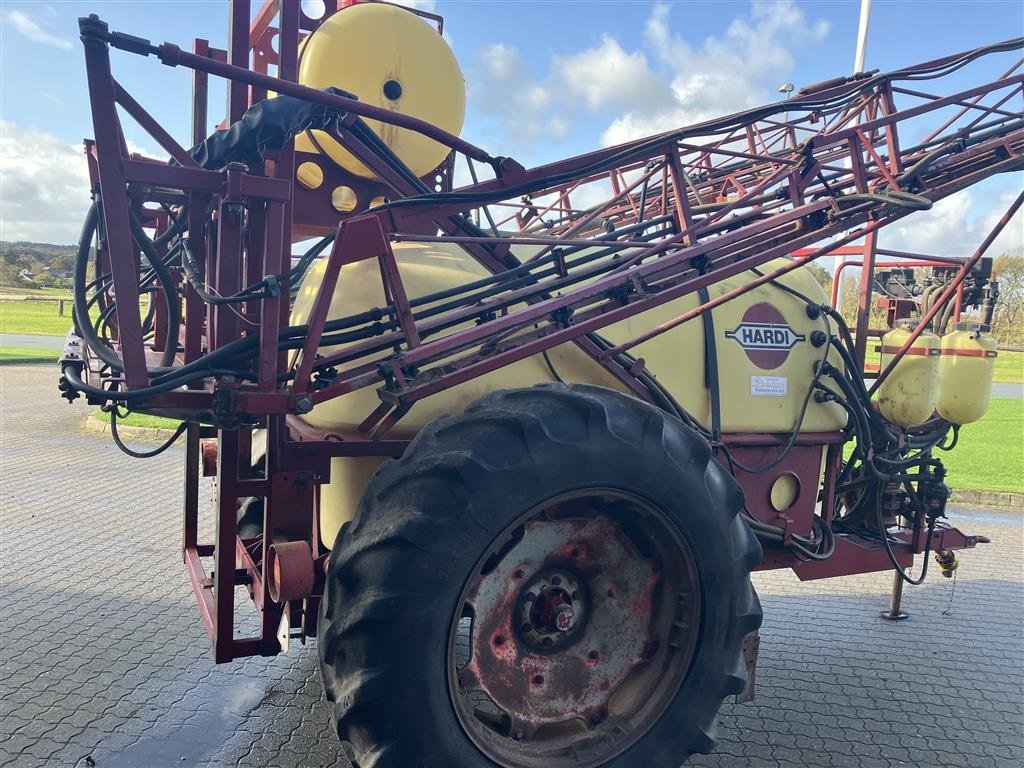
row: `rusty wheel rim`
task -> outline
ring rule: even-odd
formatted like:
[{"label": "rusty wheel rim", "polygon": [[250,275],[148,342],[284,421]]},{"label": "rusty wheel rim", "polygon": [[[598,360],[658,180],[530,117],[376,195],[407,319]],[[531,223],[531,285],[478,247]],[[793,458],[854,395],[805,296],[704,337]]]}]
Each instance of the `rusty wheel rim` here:
[{"label": "rusty wheel rim", "polygon": [[677,527],[655,505],[633,494],[610,489],[589,489],[557,497],[528,512],[506,528],[477,563],[461,594],[452,624],[447,653],[448,688],[453,707],[465,732],[484,755],[505,768],[597,768],[635,744],[660,718],[677,695],[695,654],[701,614],[701,595],[698,571],[691,549]]}]

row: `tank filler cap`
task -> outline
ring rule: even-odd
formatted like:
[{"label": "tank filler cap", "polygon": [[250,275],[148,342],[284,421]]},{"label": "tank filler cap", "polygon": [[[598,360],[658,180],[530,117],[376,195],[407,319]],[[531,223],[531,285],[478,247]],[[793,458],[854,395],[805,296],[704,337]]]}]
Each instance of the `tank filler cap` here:
[{"label": "tank filler cap", "polygon": [[[920,318],[904,318],[897,320],[894,324],[894,328],[910,331],[914,331],[920,322]],[[925,327],[925,330],[930,331],[933,329],[933,323],[929,322]]]}]

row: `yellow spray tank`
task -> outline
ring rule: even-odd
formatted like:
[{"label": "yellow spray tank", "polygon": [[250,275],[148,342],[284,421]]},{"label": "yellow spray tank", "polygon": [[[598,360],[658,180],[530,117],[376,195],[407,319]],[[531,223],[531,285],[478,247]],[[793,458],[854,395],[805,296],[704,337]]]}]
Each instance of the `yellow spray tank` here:
[{"label": "yellow spray tank", "polygon": [[938,368],[938,395],[937,410],[943,418],[955,424],[965,424],[979,420],[987,411],[991,393],[997,347],[997,341],[987,332],[991,329],[986,324],[961,322],[956,324],[954,330],[942,337],[940,348],[941,353]]},{"label": "yellow spray tank", "polygon": [[[775,285],[762,285],[712,311],[711,318],[720,385],[722,430],[724,434],[792,432],[815,367],[826,350],[812,341],[824,322],[809,317],[804,303]],[[711,424],[711,397],[706,382],[705,322],[699,318],[652,338],[632,350],[684,408],[705,425]],[[459,412],[476,399],[495,389],[526,387],[555,379],[543,356],[536,355],[446,390],[417,403],[389,434],[394,437],[410,437],[435,416]],[[475,281],[490,273],[455,244],[399,242],[392,245],[407,294],[412,299]],[[341,525],[352,517],[366,483],[382,461],[379,457],[333,459],[330,483],[321,489],[321,533],[324,543],[330,545]],[[377,260],[371,259],[343,265],[328,314],[330,320],[386,305]],[[380,402],[374,387],[368,387],[320,404],[302,418],[314,427],[328,432],[351,433]],[[548,351],[553,368],[566,383],[590,383],[625,391],[625,386],[571,342]],[[699,296],[691,294],[604,329],[601,333],[614,343],[626,341],[697,306]],[[807,433],[837,431],[846,424],[846,414],[838,404],[811,400],[801,428]],[[300,287],[291,319],[293,325],[307,322],[326,269],[326,258],[312,265]],[[779,278],[779,282],[821,304],[827,301],[823,289],[806,269],[795,270]],[[711,298],[755,280],[755,273],[742,273],[708,287]],[[828,360],[839,368],[843,364],[833,349]],[[320,348],[325,355],[345,347],[336,346]],[[782,258],[765,266],[770,270],[786,262]]]},{"label": "yellow spray tank", "polygon": [[[925,423],[935,412],[938,394],[939,337],[925,329],[909,348],[907,352],[878,388],[876,395],[876,402],[883,417],[891,423],[905,427],[913,427]],[[910,337],[918,322],[910,318],[897,321],[896,326],[881,337],[881,371],[885,370],[898,352]]]},{"label": "yellow spray tank", "polygon": [[[358,3],[332,15],[301,43],[298,79],[300,84],[316,88],[337,87],[355,95],[361,102],[423,120],[456,135],[461,131],[465,116],[466,94],[464,79],[454,54],[438,31],[422,18],[407,10],[393,5],[366,2]],[[449,153],[447,147],[416,132],[368,119],[367,124],[416,175],[421,177],[437,168]],[[296,150],[325,154],[347,171],[363,178],[374,179],[376,175],[323,131],[308,131],[295,139]]]}]

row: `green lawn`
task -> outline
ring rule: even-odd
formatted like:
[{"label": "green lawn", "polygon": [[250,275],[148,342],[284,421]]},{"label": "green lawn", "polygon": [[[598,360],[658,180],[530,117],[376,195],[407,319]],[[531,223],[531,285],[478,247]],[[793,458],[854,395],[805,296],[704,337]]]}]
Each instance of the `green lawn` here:
[{"label": "green lawn", "polygon": [[34,288],[24,288],[4,285],[0,287],[0,295],[21,296],[38,296],[62,298],[72,299],[71,292],[65,288],[54,287]]},{"label": "green lawn", "polygon": [[988,412],[979,422],[962,426],[959,442],[951,452],[937,452],[949,471],[949,482],[952,487],[964,489],[1024,493],[1024,399],[1012,398],[993,398]]},{"label": "green lawn", "polygon": [[995,364],[994,379],[997,382],[1024,382],[1024,352],[1008,351],[999,351]]},{"label": "green lawn", "polygon": [[70,301],[65,303],[65,316],[59,316],[59,305],[57,301],[44,301],[16,300],[14,301],[0,301],[0,333],[10,333],[64,336],[72,325],[71,313],[72,309]]},{"label": "green lawn", "polygon": [[[145,414],[132,413],[126,418],[117,420],[119,425],[164,429],[175,429],[179,426],[180,421],[175,419],[171,419]],[[106,418],[109,422],[109,416],[102,414]]]},{"label": "green lawn", "polygon": [[58,350],[54,350],[14,347],[0,347],[0,365],[4,364],[38,362],[56,362],[62,353]]},{"label": "green lawn", "polygon": [[[181,422],[177,420],[143,414],[132,413],[127,418],[118,418],[117,422],[119,427],[122,426],[143,427],[157,429],[166,429],[175,430]],[[97,410],[90,413],[89,418],[107,424],[110,422],[110,415]]]}]

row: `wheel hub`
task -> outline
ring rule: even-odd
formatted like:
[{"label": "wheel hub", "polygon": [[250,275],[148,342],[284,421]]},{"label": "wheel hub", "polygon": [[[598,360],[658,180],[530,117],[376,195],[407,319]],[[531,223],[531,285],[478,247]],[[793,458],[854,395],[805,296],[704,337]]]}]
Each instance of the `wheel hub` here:
[{"label": "wheel hub", "polygon": [[540,653],[552,653],[568,646],[578,637],[584,626],[587,616],[587,588],[580,577],[565,570],[546,570],[533,578],[529,584],[520,591],[515,614],[515,624],[518,635],[525,646]]},{"label": "wheel hub", "polygon": [[520,518],[493,542],[464,589],[449,648],[462,646],[461,661],[450,656],[450,682],[456,711],[474,742],[495,762],[508,768],[595,768],[628,747],[664,709],[682,679],[694,651],[700,613],[699,584],[691,555],[677,533],[662,524],[652,509],[612,490],[598,495],[568,495]]}]

